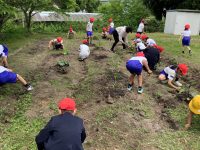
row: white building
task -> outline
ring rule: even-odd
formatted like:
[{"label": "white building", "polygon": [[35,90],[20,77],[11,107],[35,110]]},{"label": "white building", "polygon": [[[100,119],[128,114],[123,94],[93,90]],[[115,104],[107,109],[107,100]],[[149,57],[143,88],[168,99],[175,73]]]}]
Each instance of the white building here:
[{"label": "white building", "polygon": [[168,10],[166,11],[166,15],[165,26],[164,33],[167,33],[176,35],[180,35],[183,30],[185,29],[185,25],[188,24],[190,25],[190,29],[189,29],[192,33],[192,35],[199,35],[200,27],[200,10],[191,10],[181,9],[177,9],[175,10]]}]

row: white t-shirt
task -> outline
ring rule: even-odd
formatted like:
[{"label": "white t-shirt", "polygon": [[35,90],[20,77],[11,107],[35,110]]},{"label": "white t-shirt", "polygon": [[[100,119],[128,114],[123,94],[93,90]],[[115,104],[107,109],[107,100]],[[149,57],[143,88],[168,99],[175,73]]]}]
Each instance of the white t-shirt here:
[{"label": "white t-shirt", "polygon": [[138,42],[140,43],[137,43],[136,47],[137,49],[144,50],[146,48],[144,44],[142,42]]},{"label": "white t-shirt", "polygon": [[112,23],[114,22],[110,23],[110,27],[113,28],[114,28],[114,23]]},{"label": "white t-shirt", "polygon": [[5,53],[3,52],[4,50],[4,48],[1,44],[0,46],[0,55],[5,56]]},{"label": "white t-shirt", "polygon": [[88,57],[90,53],[89,47],[85,44],[81,44],[79,49],[80,53],[79,52],[79,57],[81,57],[81,59],[84,59]]},{"label": "white t-shirt", "polygon": [[173,80],[176,75],[176,72],[174,68],[174,70],[169,67],[171,66],[169,66],[164,69],[164,70],[167,75],[168,73],[168,79],[169,79]]},{"label": "white t-shirt", "polygon": [[75,31],[69,31],[68,33],[69,35],[75,33]]},{"label": "white t-shirt", "polygon": [[87,24],[88,26],[88,31],[92,31],[92,29],[93,23],[88,22]]},{"label": "white t-shirt", "polygon": [[138,57],[133,57],[129,60],[137,60],[142,64],[140,65],[144,65],[142,63],[143,60],[146,60],[147,63],[147,59],[144,57],[140,57],[142,56]]},{"label": "white t-shirt", "polygon": [[146,44],[148,45],[152,44],[156,45],[156,42],[152,39],[147,39]]},{"label": "white t-shirt", "polygon": [[57,42],[57,39],[55,39],[51,41],[57,45],[63,45],[63,41],[62,39],[60,43]]},{"label": "white t-shirt", "polygon": [[137,31],[138,32],[142,32],[143,27],[144,29],[144,24],[142,23],[140,23],[138,28]]},{"label": "white t-shirt", "polygon": [[8,70],[6,69],[8,68],[6,68],[2,66],[0,66],[0,73],[1,73]]},{"label": "white t-shirt", "polygon": [[185,36],[183,37],[187,37],[191,36],[191,31],[189,30],[185,30],[183,31],[182,31],[181,35]]},{"label": "white t-shirt", "polygon": [[108,33],[106,32],[102,32],[101,35],[105,34],[108,35]]}]

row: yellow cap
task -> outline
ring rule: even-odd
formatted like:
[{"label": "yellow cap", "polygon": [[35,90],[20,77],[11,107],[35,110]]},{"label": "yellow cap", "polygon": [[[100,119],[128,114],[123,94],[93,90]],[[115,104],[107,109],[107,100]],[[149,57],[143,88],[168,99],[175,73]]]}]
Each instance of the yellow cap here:
[{"label": "yellow cap", "polygon": [[194,113],[196,114],[200,114],[200,95],[197,95],[190,101],[189,106],[190,110]]}]

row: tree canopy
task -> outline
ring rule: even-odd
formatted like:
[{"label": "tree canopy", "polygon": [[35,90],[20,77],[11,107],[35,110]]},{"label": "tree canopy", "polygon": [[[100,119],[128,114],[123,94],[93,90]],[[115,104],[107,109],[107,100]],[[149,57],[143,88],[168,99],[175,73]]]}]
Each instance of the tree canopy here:
[{"label": "tree canopy", "polygon": [[166,10],[175,9],[200,9],[200,0],[158,0],[160,1],[156,0],[157,1],[153,0],[143,0],[143,4],[149,8],[154,16],[155,16],[157,20],[162,20],[163,15],[165,18],[166,16]]}]

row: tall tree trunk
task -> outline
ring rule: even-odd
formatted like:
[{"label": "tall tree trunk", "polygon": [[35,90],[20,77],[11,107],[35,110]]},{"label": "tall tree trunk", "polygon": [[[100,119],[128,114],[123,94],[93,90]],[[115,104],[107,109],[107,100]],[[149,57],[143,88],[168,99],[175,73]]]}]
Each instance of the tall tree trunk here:
[{"label": "tall tree trunk", "polygon": [[26,24],[26,27],[29,33],[31,34],[32,33],[31,30],[31,17],[32,11],[29,11],[28,15],[26,11],[24,11],[25,20]]},{"label": "tall tree trunk", "polygon": [[[3,38],[3,36],[1,32],[1,31],[3,27],[3,22],[4,24],[3,19],[0,19],[0,40],[4,39]],[[4,16],[0,15],[1,18],[4,18],[2,17]]]}]

